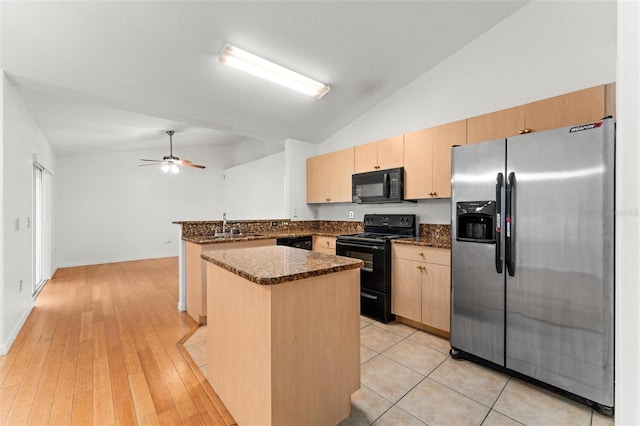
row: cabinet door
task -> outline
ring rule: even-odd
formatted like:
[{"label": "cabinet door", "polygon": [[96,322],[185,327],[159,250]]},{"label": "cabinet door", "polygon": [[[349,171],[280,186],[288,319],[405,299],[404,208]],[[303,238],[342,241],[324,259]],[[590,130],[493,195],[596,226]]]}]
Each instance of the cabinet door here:
[{"label": "cabinet door", "polygon": [[322,252],[324,253],[335,254],[336,246],[336,237],[319,236],[313,235],[313,251]]},{"label": "cabinet door", "polygon": [[598,86],[550,98],[524,105],[525,113],[525,129],[532,131],[540,131],[573,125],[584,124],[600,120],[605,116],[605,85]]},{"label": "cabinet door", "polygon": [[522,106],[519,106],[474,117],[467,119],[467,144],[482,142],[496,139],[509,137],[517,135],[525,128],[524,110]]},{"label": "cabinet door", "polygon": [[327,155],[328,162],[326,165],[328,184],[328,202],[352,202],[352,175],[354,172],[354,148],[349,148],[342,150],[333,152]]},{"label": "cabinet door", "polygon": [[360,173],[372,171],[377,170],[378,164],[377,155],[377,151],[378,147],[377,142],[368,143],[355,146],[354,153],[355,153],[354,170],[355,173]]},{"label": "cabinet door", "polygon": [[409,133],[404,135],[404,160],[405,178],[404,197],[409,200],[429,198],[432,192],[433,182],[433,165],[432,144],[429,135],[431,129],[426,129]]},{"label": "cabinet door", "polygon": [[395,136],[378,141],[377,145],[378,149],[377,154],[377,161],[378,169],[389,169],[403,166],[404,158],[404,136],[402,135]]},{"label": "cabinet door", "polygon": [[612,116],[615,120],[616,114],[616,82],[605,85],[605,116]]},{"label": "cabinet door", "polygon": [[422,299],[422,311],[421,322],[431,327],[448,332],[450,329],[450,266],[435,264],[426,264],[425,274],[423,274],[421,295]]},{"label": "cabinet door", "polygon": [[422,322],[421,305],[421,283],[423,271],[423,263],[403,259],[395,258],[392,261],[392,313],[411,320],[419,322]]},{"label": "cabinet door", "polygon": [[327,160],[327,154],[314,157],[308,158],[306,164],[306,203],[322,203],[327,202],[328,196],[329,198]]},{"label": "cabinet door", "polygon": [[461,121],[450,123],[432,128],[430,130],[430,137],[432,141],[433,163],[433,174],[432,197],[441,198],[451,197],[451,148],[455,145],[466,145],[467,131],[466,119]]}]

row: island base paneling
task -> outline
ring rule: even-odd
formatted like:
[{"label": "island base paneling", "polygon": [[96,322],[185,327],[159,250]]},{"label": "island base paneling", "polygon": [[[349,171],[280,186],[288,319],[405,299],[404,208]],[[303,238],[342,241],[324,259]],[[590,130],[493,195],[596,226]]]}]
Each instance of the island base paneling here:
[{"label": "island base paneling", "polygon": [[208,264],[208,334],[207,377],[210,384],[239,424],[281,425],[292,424],[335,425],[350,415],[350,395],[360,388],[359,337],[359,312],[360,270],[354,269],[273,285],[258,285],[213,264]]}]

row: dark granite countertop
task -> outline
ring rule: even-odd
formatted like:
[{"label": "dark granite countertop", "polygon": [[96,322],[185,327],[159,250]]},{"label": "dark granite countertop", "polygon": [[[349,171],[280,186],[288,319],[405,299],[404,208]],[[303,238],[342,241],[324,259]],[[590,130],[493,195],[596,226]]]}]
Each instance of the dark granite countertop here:
[{"label": "dark granite countertop", "polygon": [[363,262],[357,259],[320,253],[306,250],[283,246],[268,246],[262,247],[213,251],[206,254],[202,254],[202,258],[250,281],[262,285],[271,285],[323,275],[361,267]]},{"label": "dark granite countertop", "polygon": [[280,232],[266,232],[259,234],[238,234],[230,236],[220,237],[213,237],[212,235],[184,236],[181,238],[185,241],[197,244],[208,244],[225,243],[243,241],[260,240],[276,238],[289,238],[313,235],[335,237],[342,234],[335,232],[311,231],[298,231],[292,232],[282,231]]},{"label": "dark granite countertop", "polygon": [[451,249],[451,244],[434,242],[433,240],[423,237],[413,237],[409,238],[404,238],[391,240],[393,244],[402,244],[419,246],[437,248],[447,249]]}]

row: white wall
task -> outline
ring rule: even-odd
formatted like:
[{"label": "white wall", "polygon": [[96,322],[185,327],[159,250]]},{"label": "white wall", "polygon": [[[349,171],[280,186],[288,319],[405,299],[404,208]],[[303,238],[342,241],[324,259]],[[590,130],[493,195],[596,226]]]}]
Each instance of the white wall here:
[{"label": "white wall", "polygon": [[615,402],[616,406],[616,425],[640,425],[640,406],[637,399],[640,394],[640,340],[637,333],[640,328],[640,263],[640,174],[640,125],[638,121],[640,114],[640,3],[625,1],[619,3],[618,18],[617,129],[617,156],[616,173],[617,177],[616,212],[616,334],[615,338],[616,348],[615,356],[616,374]]},{"label": "white wall", "polygon": [[[0,74],[4,77],[0,81],[0,355],[6,354],[11,343],[6,340],[5,323],[5,288],[4,265],[5,261],[4,256],[4,108],[4,88],[5,84],[4,73],[0,68]],[[0,20],[1,22],[2,5],[0,2]]]},{"label": "white wall", "polygon": [[51,191],[55,194],[57,182],[56,171],[56,155],[37,125],[15,89],[3,73],[3,159],[3,195],[2,199],[3,219],[3,246],[10,249],[3,252],[2,318],[4,322],[0,337],[0,355],[7,351],[33,306],[32,295],[32,282],[33,278],[32,263],[33,237],[32,228],[28,226],[32,216],[33,154],[36,154],[39,162],[54,173],[51,183]]},{"label": "white wall", "polygon": [[[281,152],[254,161],[224,170],[223,195],[220,206],[227,214],[227,220],[266,219],[278,219],[286,217],[285,208],[285,153]],[[222,215],[213,217],[213,219],[221,219]]]},{"label": "white wall", "polygon": [[[318,151],[324,153],[386,137],[453,121],[616,80],[616,3],[611,1],[569,2],[533,1],[443,62],[322,143]],[[397,206],[397,211],[419,214],[421,223],[450,223],[450,213],[447,200],[426,200],[414,206]],[[319,219],[344,219],[351,205],[323,206],[319,208]],[[386,211],[388,207],[367,206],[367,211]]]},{"label": "white wall", "polygon": [[284,151],[284,141],[266,140],[247,139],[235,144],[235,162],[229,166],[240,165]]},{"label": "white wall", "polygon": [[167,153],[163,150],[140,151],[64,156],[59,156],[57,178],[59,190],[57,194],[56,249],[57,266],[71,266],[147,258],[174,256],[178,253],[178,242],[176,236],[176,226],[171,222],[182,220],[209,220],[213,218],[221,218],[224,208],[221,176],[225,167],[234,156],[233,146],[217,147],[185,147],[180,150],[179,156],[208,167],[203,170],[182,167],[180,173],[173,175],[163,173],[158,166],[138,167],[140,158],[160,158]]}]

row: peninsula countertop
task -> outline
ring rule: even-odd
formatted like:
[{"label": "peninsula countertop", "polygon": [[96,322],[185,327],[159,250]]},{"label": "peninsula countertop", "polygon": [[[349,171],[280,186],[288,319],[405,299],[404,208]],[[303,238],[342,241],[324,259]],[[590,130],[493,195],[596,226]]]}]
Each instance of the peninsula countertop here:
[{"label": "peninsula countertop", "polygon": [[341,234],[337,232],[309,231],[298,231],[294,232],[286,231],[281,231],[279,232],[266,232],[258,234],[246,233],[248,234],[229,234],[228,236],[220,237],[215,237],[211,235],[183,236],[182,239],[185,241],[197,244],[209,244],[224,243],[242,241],[250,241],[270,239],[299,237],[312,235],[321,236],[336,237]]},{"label": "peninsula countertop", "polygon": [[332,255],[284,246],[268,246],[261,247],[215,251],[200,255],[203,259],[257,284],[264,285],[278,284],[351,269],[360,268],[364,264],[362,260],[340,256]]}]

